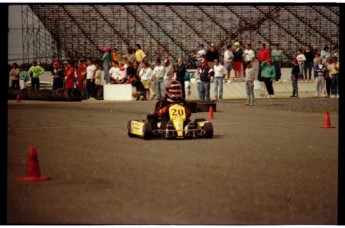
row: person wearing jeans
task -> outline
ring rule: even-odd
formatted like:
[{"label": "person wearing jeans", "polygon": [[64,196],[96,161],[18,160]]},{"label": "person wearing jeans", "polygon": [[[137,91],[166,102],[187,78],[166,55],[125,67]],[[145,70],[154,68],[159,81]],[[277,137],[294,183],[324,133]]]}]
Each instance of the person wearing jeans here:
[{"label": "person wearing jeans", "polygon": [[212,70],[210,69],[206,60],[205,59],[202,63],[202,67],[200,71],[200,100],[205,101],[205,100],[208,101],[210,100],[210,75]]},{"label": "person wearing jeans", "polygon": [[276,75],[275,67],[272,65],[272,61],[271,59],[267,59],[265,62],[261,63],[261,66],[263,70],[263,77],[264,81],[268,94],[267,98],[268,97],[274,97],[274,90],[272,84],[273,80],[275,79]]},{"label": "person wearing jeans", "polygon": [[[227,72],[227,71],[223,65],[219,64],[219,60],[215,58],[214,63],[213,69],[214,71],[214,94],[216,101],[218,98],[221,102],[223,95],[223,79],[225,76]],[[218,88],[219,86],[219,90],[218,92]]]}]

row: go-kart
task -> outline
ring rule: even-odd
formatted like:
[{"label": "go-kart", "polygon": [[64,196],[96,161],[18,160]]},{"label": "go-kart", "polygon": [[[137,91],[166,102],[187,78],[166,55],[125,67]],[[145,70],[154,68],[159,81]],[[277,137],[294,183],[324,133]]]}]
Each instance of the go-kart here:
[{"label": "go-kart", "polygon": [[134,137],[136,136],[141,137],[146,140],[155,137],[162,137],[168,139],[195,138],[193,137],[204,138],[213,138],[213,127],[212,123],[204,119],[195,119],[193,122],[189,119],[187,119],[185,109],[182,105],[177,103],[173,103],[168,107],[169,116],[170,120],[165,124],[166,126],[162,128],[162,120],[158,118],[153,114],[147,114],[147,121],[131,120],[129,121],[127,126],[128,130],[128,137]]}]

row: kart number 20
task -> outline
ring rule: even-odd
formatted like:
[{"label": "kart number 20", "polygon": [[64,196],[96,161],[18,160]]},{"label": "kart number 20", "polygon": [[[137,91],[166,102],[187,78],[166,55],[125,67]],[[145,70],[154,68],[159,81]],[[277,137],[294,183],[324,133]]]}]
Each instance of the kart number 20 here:
[{"label": "kart number 20", "polygon": [[184,114],[184,110],[182,109],[172,109],[171,112],[172,110],[172,115],[175,116],[183,116]]}]

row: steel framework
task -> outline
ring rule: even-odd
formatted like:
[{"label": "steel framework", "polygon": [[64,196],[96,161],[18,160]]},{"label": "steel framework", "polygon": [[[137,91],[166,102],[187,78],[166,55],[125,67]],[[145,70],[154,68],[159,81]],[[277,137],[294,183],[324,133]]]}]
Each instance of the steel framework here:
[{"label": "steel framework", "polygon": [[260,42],[266,42],[270,48],[271,44],[279,43],[287,60],[295,55],[297,49],[309,45],[319,50],[327,45],[331,48],[339,43],[339,8],[336,4],[326,5],[300,5],[296,6],[286,5],[239,5],[230,3],[219,5],[192,5],[188,4],[180,5],[172,4],[156,5],[102,5],[98,4],[92,5],[62,5],[50,4],[30,5],[22,10],[23,37],[23,59],[42,58],[47,61],[66,58],[74,59],[83,58],[100,59],[103,47],[107,45],[118,49],[124,54],[128,47],[134,47],[136,43],[141,44],[142,48],[151,60],[158,56],[167,57],[175,61],[180,56],[189,61],[195,53],[197,45],[202,43],[207,47],[213,43],[217,45],[220,52],[224,53],[226,45],[238,40],[244,43],[250,43],[256,51]]}]

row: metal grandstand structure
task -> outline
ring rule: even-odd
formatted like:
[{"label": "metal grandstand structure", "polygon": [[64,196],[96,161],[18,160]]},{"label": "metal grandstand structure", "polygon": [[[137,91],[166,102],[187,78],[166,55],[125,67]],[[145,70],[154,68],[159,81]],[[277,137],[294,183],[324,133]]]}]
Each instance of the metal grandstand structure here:
[{"label": "metal grandstand structure", "polygon": [[129,4],[114,5],[84,4],[79,5],[45,4],[33,4],[23,8],[22,13],[22,23],[25,36],[23,40],[23,59],[29,62],[34,58],[42,58],[48,62],[54,59],[65,59],[92,58],[98,61],[102,54],[102,49],[105,45],[116,48],[124,54],[127,48],[139,43],[150,60],[159,57],[168,57],[175,62],[181,55],[186,61],[191,60],[196,51],[198,44],[204,44],[206,48],[213,43],[217,45],[221,54],[225,51],[226,45],[230,44],[237,40],[243,43],[251,43],[255,51],[259,46],[259,42],[264,42],[269,46],[279,42],[286,59],[293,57],[297,49],[309,44],[314,49],[321,49],[327,45],[331,48],[339,43],[339,8],[336,4],[324,5],[241,5],[227,3],[229,4],[203,5],[194,5],[186,4],[182,5],[170,4],[137,5]]}]

